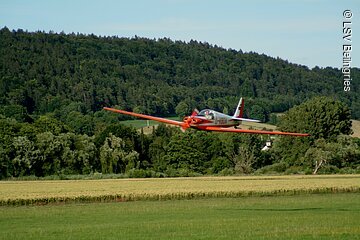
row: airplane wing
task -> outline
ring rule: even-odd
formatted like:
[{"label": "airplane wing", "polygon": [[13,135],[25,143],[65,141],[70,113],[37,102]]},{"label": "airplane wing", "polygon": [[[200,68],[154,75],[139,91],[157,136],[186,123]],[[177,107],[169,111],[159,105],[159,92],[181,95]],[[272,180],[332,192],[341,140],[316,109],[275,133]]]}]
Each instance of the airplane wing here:
[{"label": "airplane wing", "polygon": [[167,119],[158,117],[151,116],[137,113],[125,111],[124,110],[120,110],[112,108],[105,107],[102,109],[109,111],[122,114],[128,115],[136,117],[141,118],[152,120],[165,123],[179,126],[183,127],[185,123],[183,122],[172,120]]},{"label": "airplane wing", "polygon": [[[284,132],[274,131],[252,130],[242,129],[235,129],[216,127],[210,127],[203,126],[197,128],[199,129],[208,131],[227,132],[243,133],[262,134],[282,135],[299,136],[310,136],[309,134],[299,133]],[[112,108],[105,107],[102,109],[113,112],[132,116],[156,121],[174,125],[179,126],[185,128],[189,127],[186,124],[186,123],[178,121],[157,117],[147,115],[131,112],[126,111]]]},{"label": "airplane wing", "polygon": [[299,136],[301,137],[310,136],[310,134],[302,133],[283,132],[275,131],[254,130],[242,129],[220,128],[222,127],[203,127],[202,130],[210,131],[225,132],[245,133],[257,134],[261,134],[280,135]]}]

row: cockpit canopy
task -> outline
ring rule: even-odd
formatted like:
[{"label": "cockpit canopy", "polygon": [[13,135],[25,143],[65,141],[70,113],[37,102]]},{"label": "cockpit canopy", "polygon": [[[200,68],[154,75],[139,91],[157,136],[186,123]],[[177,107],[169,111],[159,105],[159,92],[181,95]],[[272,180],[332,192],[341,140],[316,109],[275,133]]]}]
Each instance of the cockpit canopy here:
[{"label": "cockpit canopy", "polygon": [[207,119],[214,119],[214,117],[215,115],[213,110],[207,109],[205,109],[201,111],[196,115],[198,116],[202,116],[206,118]]}]

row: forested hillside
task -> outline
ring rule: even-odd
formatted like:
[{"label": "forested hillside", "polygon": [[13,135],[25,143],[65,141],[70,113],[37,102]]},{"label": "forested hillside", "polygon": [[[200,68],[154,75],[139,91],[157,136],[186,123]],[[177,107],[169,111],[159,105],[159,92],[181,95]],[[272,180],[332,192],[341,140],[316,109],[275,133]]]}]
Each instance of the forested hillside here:
[{"label": "forested hillside", "polygon": [[282,112],[316,95],[333,96],[345,103],[351,108],[353,118],[360,119],[360,96],[358,95],[360,74],[359,69],[352,69],[352,83],[350,92],[344,94],[341,70],[330,68],[315,68],[311,70],[304,66],[289,63],[283,60],[253,53],[225,49],[205,43],[194,41],[187,43],[165,39],[153,40],[136,37],[131,39],[115,37],[100,37],[93,35],[43,33],[45,32],[28,33],[21,30],[13,31],[3,28],[0,32],[0,102],[3,114],[10,116],[16,112],[32,115],[39,115],[54,112],[61,118],[66,118],[69,112],[75,111],[90,117],[104,106],[115,106],[140,112],[162,116],[175,115],[177,106],[184,101],[190,113],[192,107],[209,107],[232,112],[240,96],[247,98],[247,114],[267,121],[269,112]]},{"label": "forested hillside", "polygon": [[[338,169],[346,167],[352,169],[358,168],[360,155],[359,142],[348,138],[337,138],[339,134],[349,134],[350,107],[353,118],[360,119],[359,69],[352,68],[351,92],[344,92],[341,70],[332,68],[316,68],[312,69],[263,55],[227,49],[196,41],[185,42],[162,39],[155,40],[140,38],[101,37],[93,35],[14,31],[4,28],[0,32],[0,178],[31,175],[42,176],[58,174],[119,173],[135,176],[163,175],[168,176],[185,176],[190,174],[250,173],[270,165],[281,172],[292,166],[299,166],[299,171],[313,171],[312,157],[334,159],[330,165]],[[280,143],[277,151],[266,153],[260,151],[266,139],[253,135],[214,134],[190,131],[184,134],[175,129],[162,126],[149,136],[139,133],[134,129],[125,127],[118,122],[127,117],[103,111],[101,107],[108,106],[161,116],[180,116],[191,113],[191,109],[208,107],[231,114],[241,96],[245,98],[246,116],[266,121],[273,120],[271,113],[283,112],[304,101],[320,95],[329,96],[328,100],[316,100],[307,105],[320,104],[328,109],[337,108],[328,116],[322,115],[321,105],[316,115],[324,119],[324,126],[336,131],[332,139],[302,141],[301,149],[295,149],[290,146],[301,146],[296,141]],[[329,149],[341,149],[345,147],[346,160],[338,151],[327,155]],[[346,128],[329,124],[335,115],[340,120],[334,124],[345,124]],[[314,121],[310,108],[305,109],[309,122]],[[319,138],[325,138],[325,134],[318,134]],[[346,113],[342,118],[338,113]]]}]

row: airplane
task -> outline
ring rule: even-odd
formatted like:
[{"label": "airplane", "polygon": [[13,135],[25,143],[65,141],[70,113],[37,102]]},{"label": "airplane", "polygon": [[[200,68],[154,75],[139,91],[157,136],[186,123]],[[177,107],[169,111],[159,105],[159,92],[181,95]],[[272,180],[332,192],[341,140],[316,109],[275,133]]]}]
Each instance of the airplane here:
[{"label": "airplane", "polygon": [[284,135],[293,136],[303,137],[310,136],[310,134],[302,133],[285,132],[275,131],[256,130],[246,129],[239,129],[238,127],[241,125],[242,121],[251,122],[260,122],[259,120],[243,118],[244,108],[244,101],[241,97],[238,104],[233,116],[222,113],[209,109],[205,109],[201,111],[195,109],[190,116],[185,117],[182,122],[174,120],[131,112],[112,108],[105,107],[102,109],[113,112],[132,116],[140,118],[152,120],[164,123],[179,126],[184,131],[189,128],[206,131],[225,132],[245,133],[254,134]]}]

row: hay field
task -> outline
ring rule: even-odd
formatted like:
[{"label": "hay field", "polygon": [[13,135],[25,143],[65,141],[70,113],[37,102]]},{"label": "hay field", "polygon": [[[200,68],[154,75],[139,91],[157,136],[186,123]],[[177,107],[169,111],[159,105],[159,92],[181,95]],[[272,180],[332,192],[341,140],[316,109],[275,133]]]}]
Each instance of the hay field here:
[{"label": "hay field", "polygon": [[4,181],[0,182],[0,205],[16,205],[39,204],[71,202],[97,202],[145,200],[162,200],[228,197],[257,196],[286,195],[291,195],[313,193],[346,192],[360,192],[360,175],[329,175],[313,176],[307,175],[301,176],[297,175],[295,176],[264,176],[242,177],[208,177],[186,178],[146,179],[120,179],[98,180],[83,180],[69,181],[65,180],[53,181]]}]

